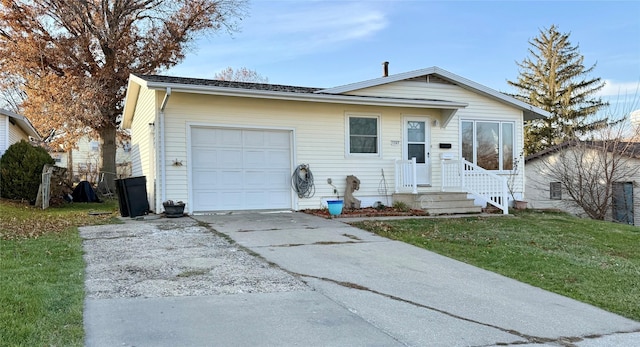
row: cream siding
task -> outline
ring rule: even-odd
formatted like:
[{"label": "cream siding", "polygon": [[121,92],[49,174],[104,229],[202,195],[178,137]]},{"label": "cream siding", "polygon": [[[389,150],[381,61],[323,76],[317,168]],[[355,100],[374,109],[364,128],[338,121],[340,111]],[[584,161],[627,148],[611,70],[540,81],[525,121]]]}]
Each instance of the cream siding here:
[{"label": "cream siding", "polygon": [[21,128],[16,125],[9,123],[9,144],[13,144],[22,140],[29,141],[29,137]]},{"label": "cream siding", "polygon": [[9,146],[22,140],[29,141],[29,137],[18,125],[12,124],[10,118],[4,115],[0,115],[0,155],[1,157]]},{"label": "cream siding", "polygon": [[131,144],[130,159],[132,163],[132,177],[145,176],[147,183],[147,193],[149,198],[150,208],[155,211],[159,211],[159,205],[156,200],[156,193],[155,185],[156,179],[154,137],[155,126],[156,118],[156,92],[148,89],[142,88],[137,101],[135,116],[131,125]]},{"label": "cream siding", "polygon": [[[174,200],[189,201],[189,187],[186,179],[189,165],[187,153],[188,149],[187,133],[189,124],[217,126],[230,126],[250,128],[292,129],[294,136],[293,147],[294,167],[300,164],[309,164],[314,177],[316,193],[312,199],[299,199],[294,197],[294,209],[317,208],[321,206],[322,200],[334,197],[332,187],[326,183],[330,177],[342,197],[346,183],[346,176],[355,174],[361,181],[360,190],[355,193],[356,197],[370,204],[381,199],[378,188],[381,182],[383,168],[391,195],[393,187],[394,160],[402,157],[402,145],[393,145],[391,141],[402,141],[402,114],[416,114],[415,110],[379,107],[327,104],[316,104],[301,102],[266,100],[174,93],[166,108],[166,129],[167,147],[166,151],[167,197]],[[381,157],[367,157],[345,156],[346,115],[351,112],[380,116],[381,144]],[[184,165],[180,166],[171,165],[175,161],[182,161]]]},{"label": "cream siding", "polygon": [[[521,153],[524,146],[523,125],[523,113],[518,109],[493,99],[452,84],[436,83],[427,83],[423,81],[411,80],[413,81],[402,81],[364,89],[348,93],[352,95],[407,98],[419,98],[469,103],[468,107],[458,110],[455,116],[444,129],[440,127],[431,127],[431,141],[433,172],[432,187],[441,187],[441,170],[440,157],[442,153],[453,153],[455,159],[460,159],[460,121],[465,120],[480,120],[509,121],[514,122],[514,141],[515,145],[514,152],[516,156]],[[524,166],[521,162],[517,178],[513,183],[519,199],[524,193]],[[452,143],[452,149],[439,149],[439,143]],[[500,176],[508,177],[511,172],[498,172]],[[443,125],[444,119],[438,118],[439,122]]]},{"label": "cream siding", "polygon": [[[72,167],[69,168],[69,152],[48,152],[55,161],[56,166],[70,169],[73,175],[73,181],[80,181],[86,180],[92,183],[96,183],[100,181],[99,172],[102,165],[102,154],[100,144],[100,140],[91,138],[87,134],[77,140],[76,147],[71,152],[71,161]],[[130,176],[130,153],[125,151],[122,146],[118,145],[116,149],[116,178],[121,178]]]},{"label": "cream siding", "polygon": [[92,182],[97,182],[99,178],[97,176],[101,161],[100,150],[100,144],[98,140],[92,139],[88,136],[84,136],[78,140],[76,144],[77,148],[72,151],[72,156],[74,176],[79,180],[86,180]]}]

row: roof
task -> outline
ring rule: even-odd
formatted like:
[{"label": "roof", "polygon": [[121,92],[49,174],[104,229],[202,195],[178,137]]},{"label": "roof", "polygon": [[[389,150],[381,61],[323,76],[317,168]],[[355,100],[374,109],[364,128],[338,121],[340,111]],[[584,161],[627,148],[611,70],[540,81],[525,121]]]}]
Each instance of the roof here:
[{"label": "roof", "polygon": [[436,67],[419,70],[389,76],[328,89],[285,85],[214,80],[156,75],[130,75],[125,102],[122,127],[127,128],[131,126],[136,101],[141,87],[156,90],[164,90],[168,95],[173,92],[179,92],[275,99],[282,100],[354,104],[363,105],[422,108],[437,108],[445,111],[446,124],[458,109],[467,107],[468,103],[433,99],[350,95],[348,92],[360,89],[428,75],[436,75],[452,83],[510,105],[523,111],[525,120],[548,117],[550,113],[532,106],[506,95]]},{"label": "roof", "polygon": [[23,116],[10,111],[4,109],[0,109],[0,114],[8,117],[13,120],[18,127],[28,135],[38,140],[41,140],[41,136],[35,128],[27,118]]},{"label": "roof", "polygon": [[315,88],[283,85],[260,83],[242,82],[217,80],[169,76],[155,75],[136,75],[151,84],[158,84],[187,85],[200,86],[217,87],[254,90],[272,91],[298,93],[313,93],[321,89],[319,88]]},{"label": "roof", "polygon": [[584,141],[570,140],[530,155],[525,157],[525,163],[559,152],[569,147],[575,147],[580,144],[592,149],[602,149],[605,145],[607,152],[617,152],[626,155],[631,158],[640,159],[640,142],[622,141]]},{"label": "roof", "polygon": [[436,75],[448,81],[465,89],[470,90],[506,104],[516,107],[524,112],[524,119],[527,120],[550,117],[550,113],[544,110],[521,101],[485,86],[435,66],[429,68],[412,71],[369,80],[332,88],[317,91],[317,93],[346,93],[352,91],[381,85],[389,83],[431,75]]}]

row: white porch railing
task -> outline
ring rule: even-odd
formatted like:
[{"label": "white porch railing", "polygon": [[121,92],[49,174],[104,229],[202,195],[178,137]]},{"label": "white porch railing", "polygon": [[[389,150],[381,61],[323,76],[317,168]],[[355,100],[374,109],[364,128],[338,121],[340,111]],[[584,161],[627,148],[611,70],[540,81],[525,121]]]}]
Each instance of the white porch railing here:
[{"label": "white porch railing", "polygon": [[442,191],[455,190],[460,190],[465,191],[486,202],[502,210],[504,214],[508,214],[508,191],[506,179],[463,159],[461,160],[441,160],[442,184]]},{"label": "white porch railing", "polygon": [[395,192],[398,193],[409,192],[413,194],[417,194],[417,187],[416,160],[417,159],[413,158],[409,160],[399,160],[399,159],[395,161]]}]

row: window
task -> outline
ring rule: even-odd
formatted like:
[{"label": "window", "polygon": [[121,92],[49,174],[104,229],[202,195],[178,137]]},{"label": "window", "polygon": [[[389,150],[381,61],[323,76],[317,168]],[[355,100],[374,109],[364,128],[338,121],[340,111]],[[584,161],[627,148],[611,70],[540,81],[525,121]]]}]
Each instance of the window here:
[{"label": "window", "polygon": [[562,199],[562,195],[561,182],[550,182],[550,199],[553,200],[560,200]]},{"label": "window", "polygon": [[97,141],[91,141],[90,143],[90,147],[91,151],[96,152],[100,151],[99,150],[99,142]]},{"label": "window", "polygon": [[348,116],[348,154],[379,154],[379,134],[378,117],[358,116]]},{"label": "window", "polygon": [[482,121],[462,121],[461,127],[462,141],[461,146],[463,158],[487,170],[514,170],[514,122]]}]

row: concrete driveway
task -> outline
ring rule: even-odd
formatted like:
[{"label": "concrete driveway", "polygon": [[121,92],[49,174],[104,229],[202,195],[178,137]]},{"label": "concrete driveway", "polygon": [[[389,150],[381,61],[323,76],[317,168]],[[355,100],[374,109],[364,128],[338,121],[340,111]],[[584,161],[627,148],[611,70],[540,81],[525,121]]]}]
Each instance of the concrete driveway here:
[{"label": "concrete driveway", "polygon": [[340,222],[298,213],[244,213],[240,214],[195,216],[201,226],[205,223],[260,257],[306,282],[308,288],[276,293],[255,293],[139,299],[90,300],[84,312],[88,345],[187,346],[465,346],[527,345],[572,346],[625,346],[640,345],[640,323],[599,309],[403,243],[382,238]]}]

